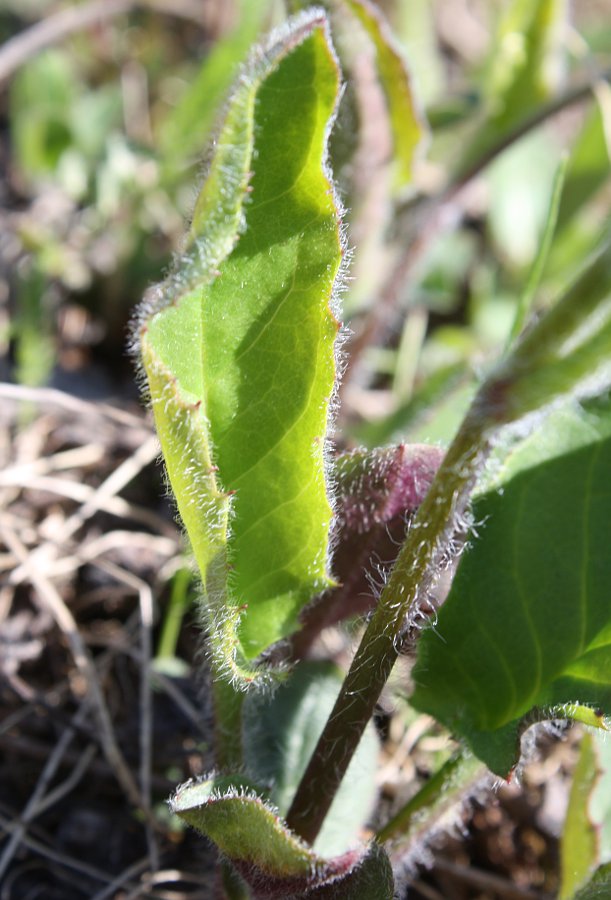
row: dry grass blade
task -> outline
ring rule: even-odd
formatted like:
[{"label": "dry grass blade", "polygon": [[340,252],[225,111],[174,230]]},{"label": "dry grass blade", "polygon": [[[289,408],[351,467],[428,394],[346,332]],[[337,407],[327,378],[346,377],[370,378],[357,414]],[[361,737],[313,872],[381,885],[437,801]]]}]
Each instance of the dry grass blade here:
[{"label": "dry grass blade", "polygon": [[79,633],[74,617],[53,585],[35,566],[27,549],[16,534],[7,526],[1,516],[0,521],[0,533],[6,544],[16,557],[34,588],[40,605],[51,614],[55,622],[67,639],[76,665],[84,680],[91,697],[104,753],[109,763],[115,772],[117,779],[131,802],[146,811],[141,795],[116,740],[111,718],[105,702],[93,660]]},{"label": "dry grass blade", "polygon": [[[45,858],[59,865],[80,873],[105,884],[111,883],[110,877],[103,871],[81,860],[57,851],[40,841],[25,834],[22,839],[23,844]],[[0,827],[10,834],[15,830],[16,826],[4,816],[0,814]],[[143,863],[139,863],[141,872],[148,864],[148,859]],[[136,865],[131,868],[136,869]]]},{"label": "dry grass blade", "polygon": [[0,383],[0,398],[17,403],[29,403],[47,408],[55,407],[79,416],[91,416],[95,418],[107,418],[119,425],[135,429],[147,435],[151,435],[151,428],[147,428],[143,422],[142,418],[110,404],[104,403],[92,403],[57,389],[42,387],[35,388],[16,384]]},{"label": "dry grass blade", "polygon": [[[18,822],[13,829],[11,836],[0,858],[0,881],[6,872],[25,835],[28,824],[39,814],[44,801],[44,794],[56,771],[68,747],[75,735],[75,727],[68,727],[61,735],[39,778],[36,786]],[[74,724],[81,724],[86,716],[86,704],[82,704],[74,719]]]},{"label": "dry grass blade", "polygon": [[38,53],[73,33],[94,27],[104,20],[118,15],[136,7],[144,7],[163,13],[202,23],[201,5],[195,0],[95,0],[92,2],[69,7],[47,17],[6,42],[0,53],[0,82],[6,80],[21,66]]},{"label": "dry grass blade", "polygon": [[[140,677],[140,786],[141,796],[147,809],[151,808],[152,790],[151,792],[153,747],[152,742],[153,714],[151,672],[152,646],[152,633],[154,613],[153,606],[153,596],[150,586],[126,570],[104,560],[96,564],[118,580],[137,591],[138,595],[141,622],[140,659],[141,672]],[[152,871],[159,869],[159,855],[153,830],[150,826],[146,829]]]}]

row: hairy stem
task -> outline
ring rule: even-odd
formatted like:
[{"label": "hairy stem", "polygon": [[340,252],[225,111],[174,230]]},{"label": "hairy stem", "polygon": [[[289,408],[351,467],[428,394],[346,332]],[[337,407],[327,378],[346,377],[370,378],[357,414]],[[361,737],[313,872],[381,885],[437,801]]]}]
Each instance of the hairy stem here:
[{"label": "hairy stem", "polygon": [[288,825],[305,840],[313,842],[317,835],[398,655],[406,621],[421,606],[426,607],[428,595],[455,533],[462,526],[472,486],[488,455],[490,444],[485,423],[491,423],[486,415],[482,416],[476,401],[448,452],[427,495],[415,518],[394,568],[364,635],[332,712],[300,784],[287,817]]},{"label": "hairy stem", "polygon": [[524,418],[565,395],[586,396],[594,383],[599,393],[611,383],[611,241],[607,240],[597,249],[581,273],[552,308],[518,343],[480,388],[414,520],[377,607],[369,623],[335,705],[300,784],[286,819],[291,828],[309,842],[315,839],[397,657],[406,626],[414,623],[416,614],[426,614],[430,593],[441,566],[451,556],[456,535],[468,528],[467,509],[472,488],[488,457],[494,436],[501,426]]},{"label": "hairy stem", "polygon": [[212,678],[212,693],[214,709],[215,727],[215,758],[216,764],[220,769],[228,771],[238,771],[241,767],[243,762],[242,751],[242,707],[245,694],[237,690],[226,679],[223,673],[215,672],[213,667]]}]

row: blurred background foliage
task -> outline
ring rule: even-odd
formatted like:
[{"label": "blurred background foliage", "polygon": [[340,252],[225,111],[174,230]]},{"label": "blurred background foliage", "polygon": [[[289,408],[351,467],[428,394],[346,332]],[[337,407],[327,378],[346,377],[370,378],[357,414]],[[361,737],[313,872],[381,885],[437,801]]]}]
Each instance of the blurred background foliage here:
[{"label": "blurred background foliage", "polygon": [[[385,190],[384,161],[374,164],[364,188],[358,162],[367,111],[347,90],[334,133],[332,151],[355,257],[343,302],[356,356],[344,382],[343,423],[351,440],[373,444],[399,439],[448,442],[486,364],[503,350],[535,262],[536,305],[542,305],[570,279],[609,222],[611,122],[611,3],[607,0],[404,0],[379,2],[410,65],[413,89],[430,129],[426,150],[420,153],[409,191]],[[31,385],[49,384],[89,397],[136,398],[126,347],[130,314],[149,284],[161,278],[179,245],[209,142],[231,83],[256,36],[287,16],[282,0],[109,0],[94,20],[95,2],[64,3],[53,0],[0,0],[0,330],[1,378]],[[67,15],[72,25],[42,48],[32,36]],[[376,215],[363,217],[363,191],[379,190]]]}]

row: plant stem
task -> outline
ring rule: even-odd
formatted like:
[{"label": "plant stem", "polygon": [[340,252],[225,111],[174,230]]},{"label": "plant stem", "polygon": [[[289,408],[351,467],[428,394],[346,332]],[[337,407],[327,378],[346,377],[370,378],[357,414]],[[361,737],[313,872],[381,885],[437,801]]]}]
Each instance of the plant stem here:
[{"label": "plant stem", "polygon": [[220,872],[221,886],[226,900],[250,900],[252,895],[246,884],[232,866],[228,860],[221,860],[220,865]]},{"label": "plant stem", "polygon": [[215,755],[216,765],[221,769],[234,772],[239,770],[243,764],[242,747],[242,707],[245,694],[234,689],[223,673],[215,672],[213,667],[212,676],[212,693],[214,709],[215,727]]},{"label": "plant stem", "polygon": [[398,655],[407,617],[413,617],[420,607],[426,608],[430,589],[458,530],[464,527],[466,509],[473,484],[487,457],[490,445],[487,429],[491,419],[481,412],[481,401],[477,398],[450,448],[424,501],[420,507],[353,661],[335,705],[296,793],[287,817],[288,825],[305,840],[313,842],[317,835]]},{"label": "plant stem", "polygon": [[352,663],[334,707],[299,786],[287,817],[288,826],[311,843],[318,833],[399,652],[406,625],[412,626],[431,609],[429,598],[438,570],[451,553],[456,535],[468,528],[467,507],[473,486],[486,461],[495,432],[505,424],[515,422],[571,392],[575,398],[588,393],[594,375],[598,393],[611,383],[611,240],[602,243],[578,277],[546,315],[514,347],[512,351],[481,386],[418,511]]},{"label": "plant stem", "polygon": [[176,572],[172,584],[169,602],[163,622],[156,656],[157,660],[162,659],[175,658],[180,631],[185,613],[190,603],[189,590],[192,579],[192,575],[189,569],[185,567]]}]

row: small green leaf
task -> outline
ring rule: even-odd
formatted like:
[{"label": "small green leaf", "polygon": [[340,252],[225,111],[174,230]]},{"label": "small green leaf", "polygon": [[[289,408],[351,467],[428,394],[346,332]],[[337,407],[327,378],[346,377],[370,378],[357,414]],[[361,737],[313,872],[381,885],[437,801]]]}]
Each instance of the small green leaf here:
[{"label": "small green leaf", "polygon": [[407,841],[413,841],[432,831],[447,814],[449,810],[456,807],[467,793],[472,792],[477,782],[481,783],[485,768],[480,761],[467,752],[459,751],[447,760],[423,785],[376,835],[377,839],[383,842],[402,838]]},{"label": "small green leaf", "polygon": [[563,71],[563,31],[566,26],[567,10],[567,0],[511,0],[502,13],[499,29],[493,48],[490,67],[484,84],[494,108],[496,126],[501,127],[523,116],[525,112],[545,100],[556,86]]},{"label": "small green leaf", "polygon": [[556,709],[561,704],[578,704],[611,711],[611,681],[608,677],[611,618],[608,601],[611,572],[607,538],[611,483],[608,476],[611,465],[611,402],[591,402],[583,412],[568,405],[550,415],[508,459],[494,486],[474,502],[473,513],[479,534],[464,554],[435,628],[422,634],[413,675],[417,687],[411,702],[466,738],[476,754],[496,772],[505,776],[518,759],[518,737],[532,714],[536,719],[581,713],[578,709]]},{"label": "small green leaf", "polygon": [[416,100],[407,66],[388,25],[378,8],[368,0],[342,0],[363,27],[375,49],[379,80],[386,99],[393,144],[394,186],[396,191],[402,191],[412,186],[414,162],[427,134],[424,118]]},{"label": "small green leaf", "polygon": [[70,59],[63,51],[49,50],[34,56],[16,76],[10,90],[12,138],[17,166],[29,181],[48,177],[56,171],[61,156],[71,145],[74,139],[71,120],[71,111],[81,92],[81,87]]},{"label": "small green leaf", "polygon": [[579,759],[574,772],[568,807],[561,842],[561,888],[558,900],[571,900],[578,888],[582,887],[592,874],[596,867],[598,859],[598,845],[597,834],[589,812],[589,806],[593,789],[599,777],[595,747],[591,736],[586,733],[582,739]]},{"label": "small green leaf", "polygon": [[326,562],[331,510],[325,487],[324,445],[335,374],[334,344],[339,326],[331,308],[342,253],[338,213],[325,164],[326,142],[338,95],[339,73],[322,11],[298,16],[272,37],[264,50],[256,52],[238,80],[221,127],[207,178],[195,206],[186,252],[141,312],[138,329],[141,355],[171,486],[202,575],[207,616],[217,667],[242,684],[254,678],[247,662],[295,628],[299,610],[330,582]]},{"label": "small green leaf", "polygon": [[497,423],[511,423],[558,400],[564,396],[585,397],[602,393],[611,385],[611,241],[607,235],[559,300],[515,345],[511,353],[494,371],[482,389],[470,414],[496,419]]},{"label": "small green leaf", "polygon": [[[296,668],[288,682],[278,687],[271,699],[263,695],[252,694],[247,697],[243,709],[244,734],[243,745],[250,773],[258,783],[270,785],[271,799],[279,808],[282,814],[286,813],[320,734],[332,709],[342,682],[341,672],[331,663],[303,663]],[[325,858],[331,858],[358,844],[360,833],[372,811],[376,799],[375,774],[378,765],[379,743],[372,724],[365,733],[314,846],[315,851]]]},{"label": "small green leaf", "polygon": [[576,220],[577,214],[582,208],[609,180],[611,176],[610,166],[611,154],[606,134],[611,113],[611,94],[607,84],[601,84],[601,96],[595,98],[593,107],[584,123],[580,129],[569,161],[566,178],[566,182],[558,214],[558,228],[559,232]]},{"label": "small green leaf", "polygon": [[442,366],[434,372],[418,387],[409,400],[399,406],[385,418],[358,426],[357,435],[368,447],[385,444],[397,439],[407,439],[419,425],[426,424],[430,417],[434,416],[436,408],[473,377],[467,365],[461,361]]},{"label": "small green leaf", "polygon": [[[206,778],[198,782],[190,782],[179,788],[170,802],[171,811],[214,842],[225,858],[229,860],[259,898],[318,898],[328,900],[367,900],[392,900],[392,873],[388,859],[382,848],[375,845],[364,851],[358,848],[331,859],[323,859],[291,832],[270,803],[264,799],[249,780],[242,776]],[[377,879],[380,893],[373,893]]]},{"label": "small green leaf", "polygon": [[178,788],[170,803],[171,811],[212,840],[230,860],[253,864],[271,874],[296,877],[307,875],[316,863],[315,854],[283,825],[274,809],[258,795],[252,782],[244,778],[225,776],[187,783]]}]

